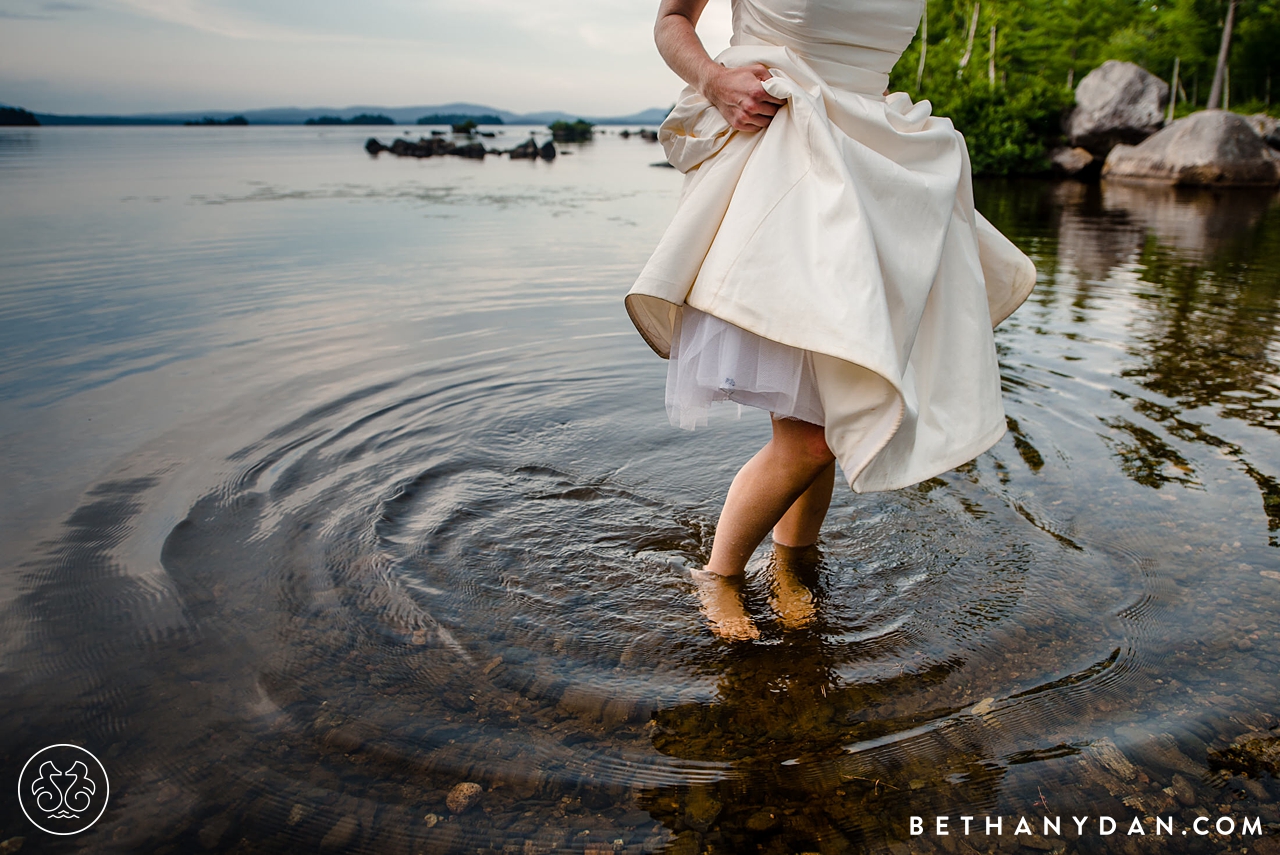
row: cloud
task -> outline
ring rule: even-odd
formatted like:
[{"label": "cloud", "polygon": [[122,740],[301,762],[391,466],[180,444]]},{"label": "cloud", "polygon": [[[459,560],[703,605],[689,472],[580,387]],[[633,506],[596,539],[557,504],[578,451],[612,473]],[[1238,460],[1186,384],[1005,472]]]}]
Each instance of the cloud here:
[{"label": "cloud", "polygon": [[[206,33],[237,40],[300,43],[332,42],[337,43],[370,42],[370,38],[343,34],[329,34],[276,25],[246,17],[198,0],[114,0],[116,7],[139,16],[180,26]],[[376,40],[386,42],[398,40]]]},{"label": "cloud", "polygon": [[0,19],[17,20],[54,20],[58,15],[48,13],[76,12],[89,10],[90,6],[72,2],[58,2],[54,0],[54,2],[44,2],[39,7],[40,11],[20,11],[0,9]]},{"label": "cloud", "polygon": [[[671,102],[681,84],[659,58],[652,37],[657,0],[397,0],[79,0],[0,0],[0,8],[42,21],[0,21],[0,88],[45,112],[146,112],[196,107],[243,110],[285,104],[435,104],[453,100],[479,102],[520,112],[558,109],[590,115],[621,114]],[[728,42],[730,0],[709,0],[698,29],[713,56]]]}]

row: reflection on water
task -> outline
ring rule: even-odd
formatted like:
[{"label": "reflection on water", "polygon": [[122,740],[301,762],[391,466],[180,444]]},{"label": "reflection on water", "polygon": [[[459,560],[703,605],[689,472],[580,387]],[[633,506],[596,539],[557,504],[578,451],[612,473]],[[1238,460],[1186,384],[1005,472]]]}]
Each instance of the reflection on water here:
[{"label": "reflection on water", "polygon": [[[755,556],[744,593],[761,638],[728,645],[707,632],[682,565],[706,558],[720,500],[734,471],[767,436],[767,419],[723,419],[693,434],[670,429],[661,408],[663,369],[629,327],[619,301],[675,204],[679,175],[649,168],[657,149],[608,135],[551,164],[370,161],[351,132],[181,129],[152,160],[135,153],[145,132],[108,134],[88,168],[85,139],[51,128],[0,150],[23,214],[4,217],[0,365],[8,483],[0,670],[5,770],[48,743],[74,740],[99,751],[112,777],[112,809],[81,843],[121,851],[615,852],[994,851],[1254,851],[1255,837],[1181,835],[1199,815],[1278,830],[1280,533],[1280,209],[1269,195],[1026,182],[980,184],[978,207],[1034,257],[1042,278],[1029,303],[998,330],[1010,433],[979,460],[905,491],[857,496],[840,487],[818,549]],[[970,836],[911,835],[912,816],[976,816]],[[1013,836],[1020,817],[1062,816],[1061,836]],[[13,805],[0,815],[0,839],[29,831]],[[1155,817],[1173,817],[1174,836],[1154,837]],[[981,832],[986,817],[1004,816],[1003,837]],[[1115,817],[1120,833],[1100,835],[1098,816]],[[1148,835],[1124,834],[1137,816]]]}]

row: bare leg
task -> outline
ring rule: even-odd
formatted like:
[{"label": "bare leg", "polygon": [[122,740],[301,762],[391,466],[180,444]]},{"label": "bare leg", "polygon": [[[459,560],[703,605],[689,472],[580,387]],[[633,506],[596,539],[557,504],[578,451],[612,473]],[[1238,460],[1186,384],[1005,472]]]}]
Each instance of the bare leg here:
[{"label": "bare leg", "polygon": [[[735,576],[743,573],[748,558],[769,532],[810,488],[819,477],[833,471],[834,456],[826,444],[823,427],[796,420],[774,418],[773,437],[739,472],[731,485],[717,528],[711,558],[705,569],[724,576]],[[809,527],[813,527],[812,518],[819,505],[825,506],[830,500],[830,482],[816,491],[813,501],[806,502],[795,515]]]},{"label": "bare leg", "polygon": [[817,541],[820,530],[829,508],[832,495],[836,467],[833,460],[818,476],[804,493],[797,499],[773,528],[773,540],[775,544],[796,549],[813,545]]},{"label": "bare leg", "polygon": [[817,615],[817,604],[813,588],[817,581],[817,562],[821,559],[817,547],[792,548],[775,542],[774,546],[772,607],[778,616],[784,629],[791,630],[801,629],[809,625]]}]

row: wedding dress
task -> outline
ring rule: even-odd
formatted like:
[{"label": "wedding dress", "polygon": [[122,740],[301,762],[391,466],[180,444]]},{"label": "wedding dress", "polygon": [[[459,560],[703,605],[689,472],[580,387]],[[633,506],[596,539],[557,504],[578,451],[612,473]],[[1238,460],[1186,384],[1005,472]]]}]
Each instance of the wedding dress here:
[{"label": "wedding dress", "polygon": [[932,116],[929,101],[914,102],[903,92],[884,95],[891,67],[915,35],[924,0],[733,0],[733,39],[716,60],[729,68],[762,62],[772,73],[762,86],[785,103],[762,132],[734,131],[711,103],[688,86],[658,133],[670,162],[686,175],[676,215],[624,301],[637,330],[661,357],[671,357],[667,399],[673,423],[698,424],[712,400],[734,400],[820,424],[848,482],[857,492],[894,489],[922,481],[970,460],[998,441],[1006,428],[992,328],[1023,303],[1035,283],[1035,268],[1027,257],[974,209],[969,158],[964,140],[948,119]]}]

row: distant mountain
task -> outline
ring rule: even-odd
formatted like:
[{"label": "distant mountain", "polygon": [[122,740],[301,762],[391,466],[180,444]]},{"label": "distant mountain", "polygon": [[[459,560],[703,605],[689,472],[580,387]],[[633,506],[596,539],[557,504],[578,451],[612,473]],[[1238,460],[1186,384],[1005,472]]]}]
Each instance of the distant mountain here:
[{"label": "distant mountain", "polygon": [[323,116],[334,117],[347,121],[362,114],[386,115],[400,125],[413,125],[418,118],[428,115],[497,116],[507,125],[546,125],[556,121],[573,121],[580,119],[603,125],[649,125],[661,123],[669,111],[661,108],[654,108],[624,116],[595,116],[557,111],[520,114],[484,105],[465,102],[454,102],[446,104],[402,107],[388,107],[373,105],[360,105],[343,108],[323,107],[302,108],[290,107],[229,111],[191,111],[121,115],[67,115],[35,113],[36,118],[44,125],[181,125],[188,122],[201,122],[206,118],[220,121],[241,115],[252,125],[300,125]]}]

